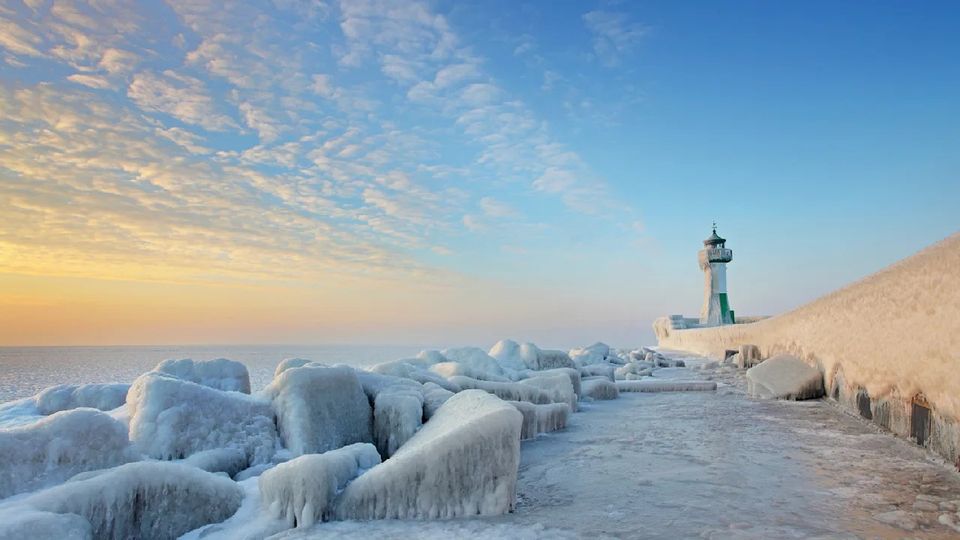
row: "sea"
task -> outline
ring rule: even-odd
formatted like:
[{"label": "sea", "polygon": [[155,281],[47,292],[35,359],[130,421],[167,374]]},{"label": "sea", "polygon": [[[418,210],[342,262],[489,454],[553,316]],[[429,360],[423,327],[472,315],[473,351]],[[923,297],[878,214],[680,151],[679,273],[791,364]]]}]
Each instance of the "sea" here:
[{"label": "sea", "polygon": [[226,358],[244,363],[250,372],[252,390],[257,391],[267,385],[272,378],[276,365],[285,358],[303,358],[327,364],[346,364],[361,367],[414,356],[420,351],[430,347],[420,346],[305,345],[241,345],[210,346],[100,346],[78,347],[0,347],[0,403],[31,396],[48,387],[60,384],[131,382],[163,360],[189,358],[196,360]]}]

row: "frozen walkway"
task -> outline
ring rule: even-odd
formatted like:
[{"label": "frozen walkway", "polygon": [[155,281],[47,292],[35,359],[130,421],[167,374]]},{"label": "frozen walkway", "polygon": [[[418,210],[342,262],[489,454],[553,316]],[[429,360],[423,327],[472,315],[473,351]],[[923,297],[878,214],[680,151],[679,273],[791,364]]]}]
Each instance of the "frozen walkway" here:
[{"label": "frozen walkway", "polygon": [[327,523],[290,537],[437,538],[648,538],[959,538],[960,534],[939,523],[940,503],[960,499],[960,476],[919,448],[844,413],[825,401],[795,403],[752,400],[741,391],[742,376],[682,369],[659,370],[660,376],[682,378],[712,376],[725,383],[717,392],[623,393],[617,401],[586,403],[565,430],[524,443],[516,513],[496,518],[440,522]]}]

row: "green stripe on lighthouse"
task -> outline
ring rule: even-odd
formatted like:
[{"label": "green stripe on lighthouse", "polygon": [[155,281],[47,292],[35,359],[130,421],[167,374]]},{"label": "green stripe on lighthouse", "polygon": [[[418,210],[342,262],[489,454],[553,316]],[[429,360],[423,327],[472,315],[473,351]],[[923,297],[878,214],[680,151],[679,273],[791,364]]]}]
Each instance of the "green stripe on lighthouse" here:
[{"label": "green stripe on lighthouse", "polygon": [[731,322],[730,320],[729,313],[730,313],[727,296],[727,293],[718,293],[721,311],[720,318],[720,323],[722,324]]}]

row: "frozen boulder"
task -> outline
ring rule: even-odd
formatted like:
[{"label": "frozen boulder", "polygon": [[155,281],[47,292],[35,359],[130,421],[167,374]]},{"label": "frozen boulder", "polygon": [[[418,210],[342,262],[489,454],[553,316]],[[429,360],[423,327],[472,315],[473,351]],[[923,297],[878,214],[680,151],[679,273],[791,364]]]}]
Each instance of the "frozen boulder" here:
[{"label": "frozen boulder", "polygon": [[606,400],[617,399],[620,395],[616,384],[605,377],[597,377],[582,380],[582,393],[583,397],[595,400]]},{"label": "frozen boulder", "polygon": [[442,354],[448,360],[466,366],[478,373],[483,373],[491,376],[505,378],[506,374],[498,362],[484,351],[475,347],[465,347],[442,350]]},{"label": "frozen boulder", "polygon": [[82,517],[74,514],[62,514],[25,509],[19,506],[14,506],[0,512],[0,539],[45,539],[68,540],[93,540],[92,531],[90,523]]},{"label": "frozen boulder", "polygon": [[223,391],[156,372],[150,372],[136,379],[128,393],[127,408],[130,415],[129,433],[131,439],[140,451],[154,458],[167,460],[184,458],[198,452],[220,448],[230,448],[242,450],[252,464],[268,462],[272,457],[277,445],[276,429],[269,403],[244,393]]},{"label": "frozen boulder", "polygon": [[280,362],[275,369],[274,374],[274,378],[275,378],[288,369],[300,367],[303,367],[309,364],[315,364],[311,360],[300,358],[287,358]]},{"label": "frozen boulder", "polygon": [[200,526],[225,520],[238,510],[243,497],[242,491],[233,480],[184,465],[166,462],[146,461],[123,465],[82,480],[76,480],[36,493],[23,500],[23,505],[40,511],[81,516],[90,524],[94,539],[127,539],[131,538],[174,539]]},{"label": "frozen boulder", "polygon": [[823,376],[819,371],[798,358],[790,355],[781,355],[766,360],[758,365],[747,370],[746,375],[750,394],[759,397],[792,400],[814,399],[824,396]]},{"label": "frozen boulder", "polygon": [[575,368],[576,364],[566,352],[558,350],[552,350],[544,349],[540,351],[536,369],[539,370],[546,370],[564,368]]},{"label": "frozen boulder", "polygon": [[234,391],[249,394],[251,390],[248,371],[245,365],[236,361],[221,358],[216,360],[196,361],[189,359],[182,359],[178,360],[170,359],[163,361],[156,366],[153,371],[163,373],[180,379],[223,391]]},{"label": "frozen boulder", "polygon": [[446,401],[456,393],[447,390],[433,383],[427,383],[423,385],[424,405],[424,418],[429,420]]},{"label": "frozen boulder", "polygon": [[521,359],[528,369],[539,370],[540,369],[541,350],[534,343],[526,342],[519,346],[519,354]]},{"label": "frozen boulder", "polygon": [[524,361],[521,355],[520,346],[517,342],[510,340],[501,340],[492,347],[489,352],[489,356],[493,357],[503,368],[515,371],[521,371],[529,368]]},{"label": "frozen boulder", "polygon": [[60,385],[48,388],[36,395],[36,405],[41,415],[47,415],[66,410],[84,407],[107,411],[115,409],[124,405],[130,384],[86,384],[84,385]]},{"label": "frozen boulder", "polygon": [[483,370],[471,365],[450,361],[436,364],[429,367],[430,371],[439,376],[448,380],[454,377],[460,376],[483,380],[491,381],[506,382],[510,380],[508,377]]},{"label": "frozen boulder", "polygon": [[644,380],[631,380],[617,381],[616,386],[619,392],[673,392],[696,391],[712,391],[717,389],[717,383],[713,381],[694,381],[672,380],[657,380],[648,379]]},{"label": "frozen boulder", "polygon": [[273,518],[285,520],[290,527],[310,527],[313,523],[329,520],[334,498],[347,484],[366,470],[381,463],[377,449],[369,443],[356,443],[345,447],[320,454],[304,455],[279,465],[263,473],[258,481],[263,505],[267,507]]},{"label": "frozen boulder", "polygon": [[356,370],[355,373],[368,400],[372,407],[376,398],[384,390],[401,386],[416,391],[422,389],[423,385],[411,379],[361,370]]},{"label": "frozen boulder", "polygon": [[401,385],[388,387],[375,397],[374,408],[373,438],[377,449],[384,459],[389,458],[420,429],[422,423],[424,394],[421,387],[416,389]]},{"label": "frozen boulder", "polygon": [[529,375],[534,376],[538,374],[547,374],[562,373],[568,377],[575,393],[578,398],[581,394],[581,383],[582,377],[580,371],[574,368],[553,368],[551,369],[545,370],[534,373],[529,373]]},{"label": "frozen boulder", "polygon": [[334,513],[337,519],[365,520],[394,518],[401,519],[429,519],[502,514],[514,509],[517,475],[520,456],[520,439],[522,416],[513,406],[482,391],[466,390],[451,397],[419,432],[396,452],[392,458],[372,468],[349,484],[335,502]]},{"label": "frozen boulder", "polygon": [[211,473],[221,472],[233,477],[242,471],[248,468],[249,461],[248,457],[244,451],[237,448],[216,448],[195,453],[180,462],[182,463]]},{"label": "frozen boulder", "polygon": [[504,400],[511,401],[525,401],[538,404],[551,403],[552,401],[548,393],[536,387],[515,382],[484,381],[462,376],[455,376],[451,378],[452,382],[465,389],[478,389],[491,393]]},{"label": "frozen boulder", "polygon": [[456,392],[460,390],[446,380],[446,376],[430,371],[428,367],[418,366],[407,361],[398,361],[386,362],[370,367],[369,372],[403,378],[422,384],[429,382],[439,385],[451,391]]},{"label": "frozen boulder", "polygon": [[611,381],[615,381],[616,366],[606,363],[597,363],[593,364],[588,364],[580,367],[581,377],[601,376],[606,378]]},{"label": "frozen boulder", "polygon": [[81,472],[117,466],[136,458],[131,450],[125,426],[105,413],[93,409],[81,408],[56,413],[29,425],[0,430],[0,499],[19,493],[36,489],[62,482]]},{"label": "frozen boulder", "polygon": [[572,349],[569,353],[570,358],[579,366],[584,366],[597,363],[602,363],[607,362],[607,358],[610,353],[609,345],[599,342],[586,347]]},{"label": "frozen boulder", "polygon": [[422,365],[427,366],[434,364],[449,361],[440,351],[434,350],[421,350],[415,359]]},{"label": "frozen boulder", "polygon": [[327,367],[307,366],[285,370],[263,392],[271,399],[281,438],[285,446],[295,455],[324,452],[357,442],[373,442],[372,424],[373,412],[354,369],[345,366]]},{"label": "frozen boulder", "polygon": [[762,360],[759,348],[755,345],[747,344],[743,344],[735,356],[737,366],[741,368],[750,368],[762,362]]},{"label": "frozen boulder", "polygon": [[564,428],[571,412],[570,408],[562,403],[539,404],[517,401],[507,401],[512,405],[523,415],[523,421],[521,435],[522,440],[534,439],[538,434],[559,430]]},{"label": "frozen boulder", "polygon": [[552,402],[557,403],[563,403],[567,405],[572,413],[577,410],[578,398],[570,378],[566,373],[546,372],[548,373],[539,373],[535,376],[519,381],[522,384],[533,386],[542,390],[548,394]]},{"label": "frozen boulder", "polygon": [[616,380],[627,380],[629,375],[637,375],[641,376],[648,375],[652,373],[648,366],[645,362],[637,362],[633,361],[615,369],[614,375]]}]

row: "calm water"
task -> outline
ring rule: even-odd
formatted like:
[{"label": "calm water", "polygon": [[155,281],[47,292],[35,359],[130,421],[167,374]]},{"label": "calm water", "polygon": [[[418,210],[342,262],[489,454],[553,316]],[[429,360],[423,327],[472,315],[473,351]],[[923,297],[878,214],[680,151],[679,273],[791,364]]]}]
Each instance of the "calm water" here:
[{"label": "calm water", "polygon": [[282,359],[296,357],[327,363],[340,363],[362,366],[413,356],[425,347],[415,346],[365,346],[327,345],[323,346],[162,346],[128,347],[0,347],[0,402],[31,396],[44,388],[58,384],[130,382],[163,360],[171,358],[192,358],[196,360],[227,358],[244,363],[250,371],[252,389],[257,390],[269,383],[276,366]]}]

